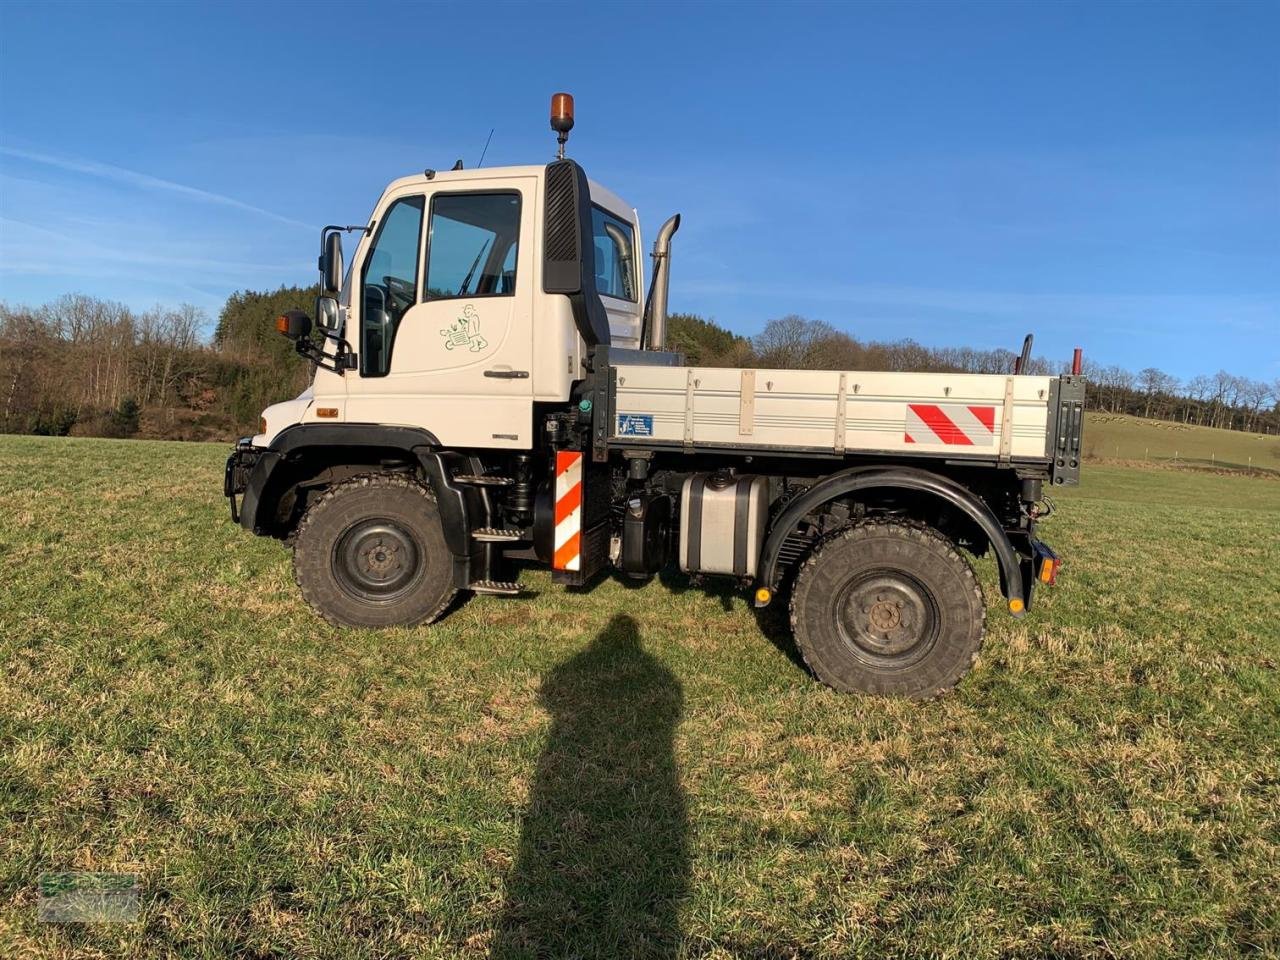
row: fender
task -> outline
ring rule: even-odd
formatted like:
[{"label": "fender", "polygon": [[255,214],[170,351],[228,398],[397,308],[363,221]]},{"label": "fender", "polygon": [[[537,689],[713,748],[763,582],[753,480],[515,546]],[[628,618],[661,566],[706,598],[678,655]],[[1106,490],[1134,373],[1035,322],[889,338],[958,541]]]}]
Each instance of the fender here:
[{"label": "fender", "polygon": [[874,489],[897,489],[926,493],[950,503],[971,518],[988,538],[998,560],[1004,596],[1011,601],[1020,600],[1019,609],[1008,608],[1015,617],[1024,617],[1028,605],[1019,557],[1007,533],[986,503],[963,486],[945,477],[918,468],[869,466],[850,469],[824,478],[787,505],[776,518],[766,540],[761,559],[759,583],[773,590],[778,586],[778,562],[783,543],[802,518],[833,499],[852,492]]},{"label": "fender", "polygon": [[[430,431],[420,428],[374,424],[345,423],[295,425],[285,428],[260,455],[250,475],[240,514],[240,525],[253,532],[262,532],[264,525],[258,516],[272,480],[291,458],[297,458],[311,448],[324,451],[331,459],[334,451],[341,448],[375,448],[403,453],[406,460],[419,466],[435,496],[441,517],[445,541],[454,559],[454,580],[462,588],[470,584],[472,567],[481,571],[485,565],[483,546],[471,540],[471,529],[487,524],[489,516],[487,495],[482,488],[461,486],[452,482],[453,467],[469,472],[478,472],[463,454],[441,450],[438,439]],[[273,490],[277,498],[284,490]]]},{"label": "fender", "polygon": [[268,448],[286,456],[304,446],[372,446],[391,447],[410,452],[413,447],[422,445],[439,448],[440,443],[434,434],[424,428],[366,423],[316,424],[295,424],[285,428],[272,441]]}]

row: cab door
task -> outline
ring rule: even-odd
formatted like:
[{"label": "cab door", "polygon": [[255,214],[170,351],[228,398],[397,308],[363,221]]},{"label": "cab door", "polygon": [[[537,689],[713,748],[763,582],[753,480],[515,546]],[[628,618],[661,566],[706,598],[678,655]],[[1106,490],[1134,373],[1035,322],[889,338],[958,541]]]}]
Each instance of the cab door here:
[{"label": "cab door", "polygon": [[353,303],[359,303],[359,377],[349,377],[346,421],[418,426],[432,432],[444,446],[525,449],[532,447],[532,385],[533,231],[536,177],[477,180],[442,186],[425,193],[408,192],[389,201],[364,259]]}]

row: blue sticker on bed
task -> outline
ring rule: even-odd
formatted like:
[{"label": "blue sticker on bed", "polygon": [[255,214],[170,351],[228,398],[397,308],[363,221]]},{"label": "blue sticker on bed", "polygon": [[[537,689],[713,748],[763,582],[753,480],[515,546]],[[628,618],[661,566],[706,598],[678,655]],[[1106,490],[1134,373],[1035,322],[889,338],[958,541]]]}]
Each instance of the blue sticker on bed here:
[{"label": "blue sticker on bed", "polygon": [[616,436],[634,436],[653,437],[653,416],[648,414],[617,413]]}]

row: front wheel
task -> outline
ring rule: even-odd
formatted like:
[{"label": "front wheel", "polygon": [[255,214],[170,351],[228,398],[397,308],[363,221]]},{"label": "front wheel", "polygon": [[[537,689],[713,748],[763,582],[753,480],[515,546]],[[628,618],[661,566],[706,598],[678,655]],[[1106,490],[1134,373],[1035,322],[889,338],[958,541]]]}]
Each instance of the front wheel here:
[{"label": "front wheel", "polygon": [[948,540],[932,529],[899,522],[874,522],[856,525],[818,546],[805,562],[796,576],[791,605],[791,621],[798,649],[819,680],[838,690],[925,699],[952,688],[975,662],[984,636],[985,611],[981,589],[969,563]]},{"label": "front wheel", "polygon": [[438,618],[456,594],[452,578],[452,558],[446,546],[437,504],[428,488],[405,476],[376,474],[356,477],[329,488],[307,511],[300,523],[294,543],[294,575],[305,600],[321,617],[337,626],[354,627],[414,626]]}]

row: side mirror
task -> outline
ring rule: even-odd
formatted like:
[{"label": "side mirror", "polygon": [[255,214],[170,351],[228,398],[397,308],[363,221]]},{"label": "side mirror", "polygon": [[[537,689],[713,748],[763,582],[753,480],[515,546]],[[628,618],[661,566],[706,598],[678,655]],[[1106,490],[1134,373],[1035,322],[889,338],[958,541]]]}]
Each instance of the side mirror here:
[{"label": "side mirror", "polygon": [[569,295],[574,304],[575,324],[588,347],[611,343],[608,318],[596,287],[591,199],[586,173],[573,160],[554,161],[546,166],[544,190],[544,240],[542,285],[544,293]]},{"label": "side mirror", "polygon": [[312,326],[311,318],[299,310],[293,310],[277,317],[275,324],[277,332],[294,341],[305,340],[310,334]]},{"label": "side mirror", "polygon": [[341,289],[344,270],[341,234],[336,230],[331,230],[323,235],[322,251],[318,264],[321,275],[321,289],[324,294],[337,295]]},{"label": "side mirror", "polygon": [[338,332],[340,325],[340,316],[338,302],[333,296],[321,295],[316,299],[316,324],[321,330],[332,333]]}]

